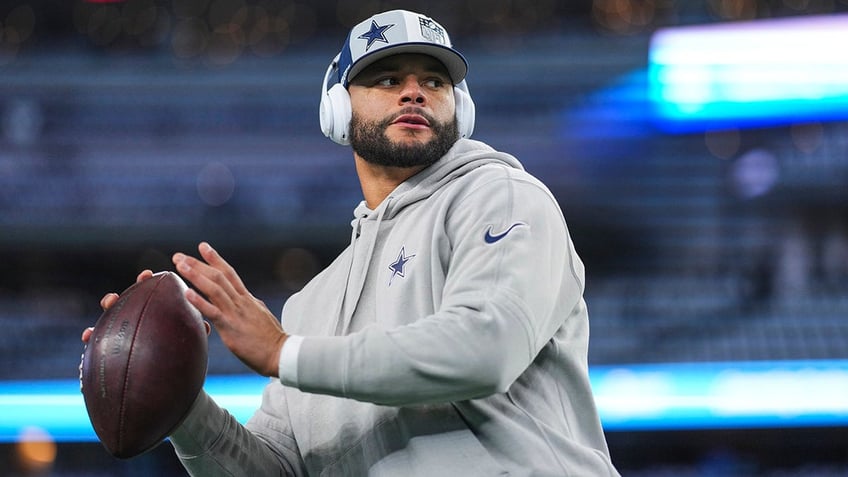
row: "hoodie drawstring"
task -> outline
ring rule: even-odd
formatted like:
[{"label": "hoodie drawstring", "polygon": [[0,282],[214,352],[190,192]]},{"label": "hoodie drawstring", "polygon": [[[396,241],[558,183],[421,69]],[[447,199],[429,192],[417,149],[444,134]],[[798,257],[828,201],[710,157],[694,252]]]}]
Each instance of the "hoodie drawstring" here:
[{"label": "hoodie drawstring", "polygon": [[368,267],[375,249],[381,223],[389,207],[392,196],[388,196],[384,201],[383,206],[378,207],[376,223],[374,227],[374,233],[367,237],[369,240],[367,252],[364,256],[364,261],[359,262],[363,268],[356,283],[351,284],[351,278],[354,272],[354,265],[357,261],[357,247],[362,246],[356,242],[361,235],[362,222],[367,216],[358,217],[352,231],[351,239],[352,251],[346,283],[339,312],[336,330],[336,335],[344,335],[348,334],[353,316],[360,299],[368,273]]}]

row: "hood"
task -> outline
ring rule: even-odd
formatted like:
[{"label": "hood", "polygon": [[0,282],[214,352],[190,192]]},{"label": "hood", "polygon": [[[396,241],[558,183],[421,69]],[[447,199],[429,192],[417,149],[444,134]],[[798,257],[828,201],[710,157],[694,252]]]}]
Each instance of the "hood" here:
[{"label": "hood", "polygon": [[[380,205],[377,209],[381,219],[390,219],[405,207],[418,201],[426,199],[444,184],[481,166],[495,163],[522,170],[523,166],[516,158],[508,154],[500,152],[481,142],[468,139],[460,139],[453,146],[440,160],[408,179],[397,187]],[[354,213],[356,217],[374,216],[363,201],[356,209]]]}]

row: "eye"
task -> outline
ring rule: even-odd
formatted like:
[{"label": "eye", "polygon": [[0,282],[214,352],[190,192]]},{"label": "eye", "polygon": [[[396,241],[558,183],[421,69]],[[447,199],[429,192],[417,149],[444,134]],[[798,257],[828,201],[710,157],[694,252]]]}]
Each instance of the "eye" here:
[{"label": "eye", "polygon": [[400,82],[394,77],[382,77],[377,79],[375,83],[380,86],[388,87],[397,85]]},{"label": "eye", "polygon": [[444,87],[446,83],[446,81],[440,78],[430,78],[424,82],[424,86],[434,89],[439,89]]}]

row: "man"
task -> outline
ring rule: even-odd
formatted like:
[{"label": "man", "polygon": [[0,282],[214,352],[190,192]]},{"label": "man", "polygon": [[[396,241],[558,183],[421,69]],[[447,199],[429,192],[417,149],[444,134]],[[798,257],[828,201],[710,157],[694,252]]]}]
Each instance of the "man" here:
[{"label": "man", "polygon": [[[192,475],[308,475],[465,476],[482,475],[615,476],[591,392],[587,370],[588,318],[583,298],[584,268],[574,249],[562,214],[552,194],[512,157],[468,138],[474,126],[474,107],[465,85],[466,60],[452,48],[447,32],[431,18],[400,10],[378,14],[355,26],[326,74],[320,111],[322,130],[337,143],[350,144],[365,200],[356,208],[350,247],[283,306],[281,322],[247,290],[233,268],[206,242],[199,245],[200,260],[179,252],[172,258],[178,272],[201,293],[189,290],[186,298],[210,320],[229,349],[256,372],[273,377],[254,416],[243,427],[203,392],[171,440],[182,463]],[[101,304],[109,307],[118,296],[108,293]]]}]

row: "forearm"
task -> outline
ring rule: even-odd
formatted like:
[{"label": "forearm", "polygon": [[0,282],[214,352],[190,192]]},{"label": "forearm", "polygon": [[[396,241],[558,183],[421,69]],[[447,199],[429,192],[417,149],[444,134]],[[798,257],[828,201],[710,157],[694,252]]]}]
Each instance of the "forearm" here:
[{"label": "forearm", "polygon": [[378,404],[399,406],[464,400],[478,398],[504,391],[531,362],[534,355],[530,330],[522,317],[527,312],[514,303],[505,304],[503,299],[497,304],[481,295],[478,301],[479,309],[449,309],[406,326],[390,330],[372,327],[347,336],[305,338],[301,346],[298,362],[298,388],[307,392],[335,395]]},{"label": "forearm", "polygon": [[226,411],[218,406],[206,393],[202,391],[186,419],[170,436],[170,440],[176,451],[177,456],[191,476],[232,476],[253,475],[274,476],[294,475],[290,465],[273,451],[271,447],[248,430]]}]

